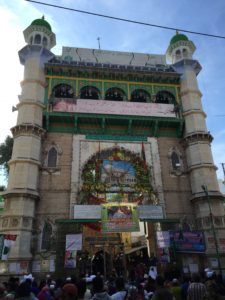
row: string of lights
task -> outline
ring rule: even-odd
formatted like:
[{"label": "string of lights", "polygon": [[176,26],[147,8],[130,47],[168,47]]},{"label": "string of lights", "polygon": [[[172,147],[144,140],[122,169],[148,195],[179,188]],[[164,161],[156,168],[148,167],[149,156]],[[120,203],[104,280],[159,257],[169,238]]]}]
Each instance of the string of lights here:
[{"label": "string of lights", "polygon": [[154,24],[139,21],[128,19],[117,17],[101,14],[83,10],[80,10],[68,7],[56,5],[55,4],[45,3],[40,1],[30,0],[25,0],[25,1],[42,5],[47,6],[48,6],[60,9],[67,10],[79,13],[91,15],[99,17],[106,18],[119,21],[131,23],[141,25],[159,28],[163,29],[168,30],[183,32],[198,35],[214,38],[223,39],[225,39],[225,36],[218,35],[207,33],[200,32],[188,30],[186,29],[172,27]]}]

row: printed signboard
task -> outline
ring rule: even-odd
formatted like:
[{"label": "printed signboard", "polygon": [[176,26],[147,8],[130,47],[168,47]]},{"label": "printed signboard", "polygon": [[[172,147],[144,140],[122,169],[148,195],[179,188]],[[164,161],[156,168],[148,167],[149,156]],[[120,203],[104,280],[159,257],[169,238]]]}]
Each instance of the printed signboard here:
[{"label": "printed signboard", "polygon": [[100,220],[101,216],[101,205],[75,205],[74,208],[74,219],[79,220],[79,219],[92,220]]},{"label": "printed signboard", "polygon": [[156,205],[139,205],[139,216],[141,220],[153,220],[162,219],[164,218],[163,213],[163,211],[162,206]]},{"label": "printed signboard", "polygon": [[65,258],[64,267],[67,268],[75,268],[76,266],[76,258],[77,250],[82,250],[82,234],[70,234],[66,235],[66,241]]},{"label": "printed signboard", "polygon": [[191,253],[204,253],[206,249],[205,244],[204,236],[203,232],[199,231],[191,231],[187,232],[179,231],[171,231],[170,234],[170,240],[171,246],[176,252]]},{"label": "printed signboard", "polygon": [[105,183],[109,186],[108,191],[115,191],[119,190],[121,185],[125,188],[134,185],[136,182],[136,172],[134,167],[130,162],[122,160],[103,160],[102,164],[101,173],[101,182]]},{"label": "printed signboard", "polygon": [[128,232],[139,231],[139,220],[137,206],[133,204],[125,203],[117,204],[119,203],[109,203],[107,204],[103,204],[102,207],[102,231],[105,232]]},{"label": "printed signboard", "polygon": [[73,102],[67,101],[63,98],[59,98],[57,102],[53,106],[53,111],[71,112],[82,113],[104,114],[119,115],[147,116],[166,117],[175,117],[174,106],[173,104],[146,103],[130,102],[116,102],[115,106],[115,101],[97,100],[78,99]]},{"label": "printed signboard", "polygon": [[[79,220],[87,220],[85,221],[92,220],[101,220],[101,205],[75,205],[74,208],[74,219]],[[161,206],[157,205],[138,205],[137,207],[138,215],[140,220],[157,220],[162,219],[164,218],[163,214],[163,210]],[[106,200],[111,203],[116,202],[116,200],[120,199],[118,193],[112,193],[112,195]],[[127,205],[126,201],[123,204]]]}]

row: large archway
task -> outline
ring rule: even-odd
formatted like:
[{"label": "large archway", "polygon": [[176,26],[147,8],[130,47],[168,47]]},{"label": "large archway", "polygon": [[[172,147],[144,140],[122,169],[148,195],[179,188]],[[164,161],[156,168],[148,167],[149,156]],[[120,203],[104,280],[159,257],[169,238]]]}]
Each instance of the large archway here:
[{"label": "large archway", "polygon": [[83,183],[78,201],[81,204],[95,204],[113,201],[119,202],[142,203],[143,200],[153,204],[156,200],[151,183],[151,177],[150,168],[145,160],[138,154],[124,148],[113,147],[99,152],[90,157],[84,165],[82,169],[82,177]]},{"label": "large archway", "polygon": [[[135,206],[143,204],[157,204],[157,198],[154,193],[151,183],[151,169],[143,156],[122,147],[113,147],[98,152],[91,156],[84,164],[81,173],[82,181],[82,185],[77,199],[79,204],[92,205],[117,203],[120,207],[128,203]],[[146,246],[143,246],[142,241],[137,239],[134,247],[132,236],[135,232],[113,232],[105,234],[101,231],[102,227],[100,220],[99,222],[93,222],[85,223],[83,227],[83,232],[84,240],[88,240],[90,244],[86,243],[86,247],[93,257],[95,256],[98,251],[108,252],[111,258],[110,263],[105,264],[107,273],[114,268],[118,268],[116,258],[120,257],[125,264],[125,253],[132,253],[131,249],[146,249]],[[134,256],[143,259],[143,255],[136,255]],[[143,230],[143,237],[146,235]],[[146,251],[142,253],[148,253]]]}]

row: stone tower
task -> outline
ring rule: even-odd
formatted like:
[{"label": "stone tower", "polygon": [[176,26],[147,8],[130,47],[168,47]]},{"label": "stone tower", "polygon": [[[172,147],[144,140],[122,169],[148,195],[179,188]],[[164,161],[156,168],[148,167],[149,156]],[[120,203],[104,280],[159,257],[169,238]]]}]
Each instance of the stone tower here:
[{"label": "stone tower", "polygon": [[[224,209],[222,196],[221,196],[216,175],[216,167],[213,161],[211,149],[212,136],[207,129],[205,120],[206,115],[202,107],[201,97],[202,95],[198,87],[197,76],[201,69],[199,62],[191,58],[196,48],[192,41],[188,40],[187,36],[177,33],[171,40],[167,52],[167,58],[171,60],[176,71],[181,74],[181,81],[180,92],[183,116],[185,121],[185,127],[183,141],[185,146],[192,193],[191,201],[193,205],[198,227],[203,229],[205,234],[207,248],[206,255],[217,257],[222,250],[220,243],[220,239],[225,233],[223,223]],[[215,242],[213,235],[217,237]]]},{"label": "stone tower", "polygon": [[44,130],[42,127],[42,114],[44,106],[43,102],[45,85],[44,68],[44,63],[54,56],[49,50],[56,44],[55,35],[52,31],[50,24],[43,19],[34,20],[28,28],[24,32],[25,40],[27,44],[19,53],[20,62],[24,65],[24,78],[21,84],[22,91],[17,106],[18,112],[17,125],[12,128],[14,143],[12,157],[9,163],[10,168],[8,186],[5,196],[5,207],[1,225],[1,232],[8,234],[17,234],[17,241],[10,254],[10,259],[14,260],[18,262],[23,260],[30,261],[31,255],[32,227],[36,204],[39,199],[38,185],[39,181],[40,154],[41,148],[41,140]]}]

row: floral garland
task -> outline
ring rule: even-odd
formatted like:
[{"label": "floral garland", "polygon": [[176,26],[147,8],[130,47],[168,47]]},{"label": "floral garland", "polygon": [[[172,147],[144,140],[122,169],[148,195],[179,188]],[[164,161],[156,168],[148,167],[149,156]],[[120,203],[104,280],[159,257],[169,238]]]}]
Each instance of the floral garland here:
[{"label": "floral garland", "polygon": [[[137,199],[136,203],[141,203],[143,199],[143,195],[147,195],[150,199],[153,192],[152,187],[150,183],[150,169],[145,160],[135,153],[124,149],[125,148],[111,148],[113,149],[104,150],[98,153],[91,157],[84,167],[82,171],[82,176],[83,184],[81,192],[82,192],[84,201],[90,204],[97,204],[104,203],[104,200],[94,195],[98,194],[105,193],[112,187],[111,183],[106,183],[101,181],[101,167],[104,159],[112,161],[125,161],[130,162],[133,167],[135,171],[136,177],[136,182],[128,186],[133,190],[133,193],[140,195]],[[120,192],[123,193],[124,185],[119,183],[116,185],[119,186]]]}]

